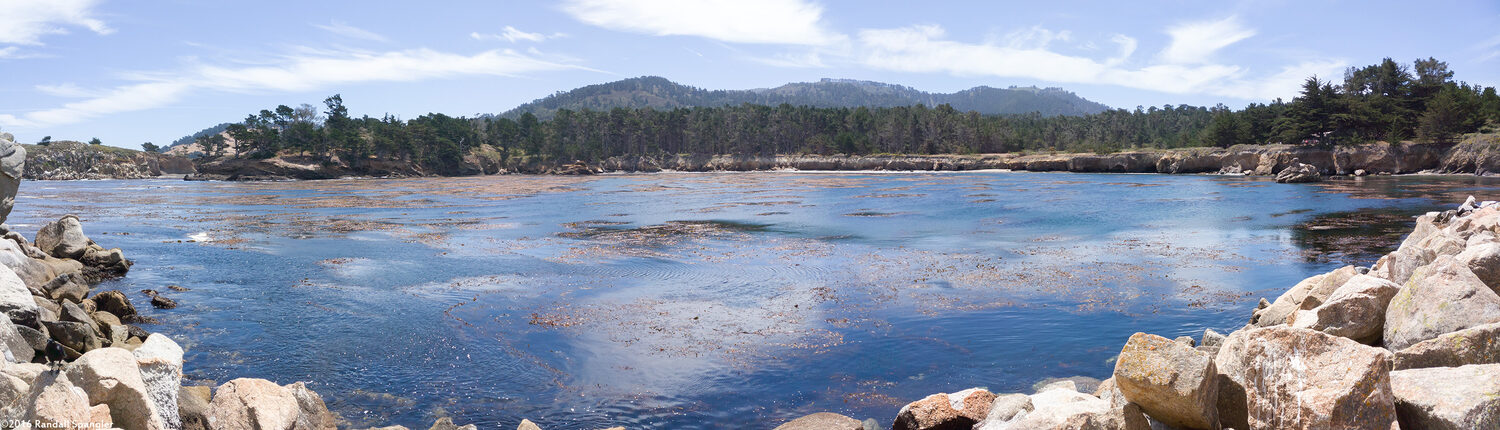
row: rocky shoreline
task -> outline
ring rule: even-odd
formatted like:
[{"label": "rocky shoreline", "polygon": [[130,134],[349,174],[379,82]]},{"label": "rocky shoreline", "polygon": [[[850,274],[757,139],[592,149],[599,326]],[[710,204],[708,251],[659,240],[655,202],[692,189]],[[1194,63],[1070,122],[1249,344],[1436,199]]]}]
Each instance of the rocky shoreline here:
[{"label": "rocky shoreline", "polygon": [[[1207,329],[1199,339],[1136,333],[1125,342],[1109,379],[1074,378],[1041,384],[1034,393],[995,394],[981,388],[935,394],[902,407],[892,424],[892,430],[1128,429],[1500,429],[1500,202],[1478,203],[1472,198],[1455,210],[1424,214],[1398,248],[1370,267],[1348,266],[1303,280],[1272,301],[1263,299],[1244,327],[1225,336]],[[881,427],[836,414],[820,413],[788,422],[776,430],[844,429],[861,430]]]},{"label": "rocky shoreline", "polygon": [[[1330,147],[1281,145],[1241,145],[1228,148],[1193,148],[1123,152],[1106,154],[1078,153],[990,154],[962,155],[685,155],[613,157],[597,162],[539,163],[496,159],[472,154],[464,158],[459,175],[481,175],[515,173],[565,175],[675,171],[697,172],[795,170],[828,171],[948,171],[999,170],[1094,173],[1233,174],[1272,176],[1303,163],[1320,176],[1429,173],[1490,175],[1500,172],[1500,134],[1473,135],[1458,144],[1386,143]],[[406,162],[371,159],[355,163],[322,161],[309,157],[276,157],[263,160],[232,158],[199,162],[189,180],[301,180],[349,177],[399,177],[432,176]]]}]

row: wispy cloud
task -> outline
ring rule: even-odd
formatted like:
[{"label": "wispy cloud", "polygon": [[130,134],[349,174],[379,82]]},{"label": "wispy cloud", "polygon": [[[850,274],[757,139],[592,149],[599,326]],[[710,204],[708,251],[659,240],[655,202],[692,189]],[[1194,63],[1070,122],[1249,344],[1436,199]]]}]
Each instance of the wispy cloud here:
[{"label": "wispy cloud", "polygon": [[23,51],[17,46],[4,46],[9,45],[36,46],[43,45],[42,38],[48,35],[68,34],[70,27],[82,27],[101,35],[109,34],[114,31],[101,20],[93,17],[93,9],[98,2],[94,0],[0,0],[0,59],[24,59],[44,56],[31,52]]},{"label": "wispy cloud", "polygon": [[36,110],[18,115],[0,114],[0,125],[12,127],[39,127],[74,123],[108,114],[153,109],[170,105],[193,93],[204,92],[235,92],[239,93],[304,91],[329,88],[341,84],[372,82],[399,82],[471,76],[515,76],[541,71],[573,69],[591,70],[575,64],[560,63],[509,50],[493,50],[467,55],[420,49],[374,53],[364,52],[329,53],[321,50],[308,49],[304,52],[323,52],[317,55],[303,53],[275,59],[267,64],[248,66],[197,65],[172,73],[137,73],[126,76],[130,83],[103,90],[89,90],[68,84],[40,87],[42,91],[61,96],[82,96],[86,99],[49,109]]},{"label": "wispy cloud", "polygon": [[68,27],[83,27],[102,35],[114,32],[102,21],[93,17],[93,9],[99,1],[93,0],[0,0],[0,21],[5,22],[0,27],[0,44],[29,45],[42,45],[41,37],[51,34],[68,34]]},{"label": "wispy cloud", "polygon": [[568,0],[563,4],[562,10],[581,22],[609,29],[665,36],[694,36],[735,43],[799,45],[826,45],[838,43],[847,37],[830,30],[822,23],[823,7],[800,0],[769,0],[749,1],[727,0]]},{"label": "wispy cloud", "polygon": [[989,76],[1033,79],[1052,82],[1112,85],[1178,94],[1208,94],[1250,99],[1268,99],[1293,95],[1300,80],[1313,73],[1324,75],[1337,72],[1344,66],[1344,62],[1333,60],[1306,62],[1287,67],[1275,75],[1252,79],[1241,66],[1215,63],[1207,60],[1208,54],[1246,37],[1247,30],[1202,32],[1196,34],[1231,35],[1195,46],[1175,42],[1158,55],[1161,60],[1131,67],[1127,66],[1138,45],[1134,38],[1117,34],[1111,41],[1119,47],[1116,56],[1100,59],[1062,53],[1047,47],[1052,40],[1061,40],[1058,33],[1041,31],[1035,28],[1013,33],[1007,39],[978,44],[948,40],[942,27],[935,24],[892,29],[868,29],[858,32],[855,61],[867,67],[908,72],[929,73],[946,73],[961,76]]},{"label": "wispy cloud", "polygon": [[379,42],[384,42],[389,39],[379,34],[357,27],[353,26],[341,21],[333,20],[328,25],[316,24],[313,26],[337,35],[349,38],[367,40]]},{"label": "wispy cloud", "polygon": [[98,92],[85,89],[74,83],[64,83],[60,84],[50,84],[36,85],[35,88],[42,93],[58,97],[74,98],[97,97],[100,95]]},{"label": "wispy cloud", "polygon": [[566,37],[567,35],[563,33],[554,33],[550,35],[522,31],[512,26],[505,26],[501,34],[491,34],[475,32],[470,33],[470,37],[476,40],[504,40],[513,43],[524,41],[533,42],[541,42],[545,40]]},{"label": "wispy cloud", "polygon": [[1255,35],[1256,31],[1245,27],[1236,17],[1232,16],[1221,20],[1184,23],[1168,28],[1166,32],[1171,36],[1171,41],[1167,48],[1161,52],[1161,58],[1168,63],[1181,64],[1200,64],[1210,62],[1212,54],[1225,47]]}]

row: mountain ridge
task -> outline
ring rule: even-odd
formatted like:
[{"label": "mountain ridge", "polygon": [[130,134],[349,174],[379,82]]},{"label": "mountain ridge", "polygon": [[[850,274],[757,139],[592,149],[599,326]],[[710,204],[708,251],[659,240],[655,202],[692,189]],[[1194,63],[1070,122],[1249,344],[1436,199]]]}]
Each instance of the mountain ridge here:
[{"label": "mountain ridge", "polygon": [[771,88],[759,88],[743,90],[708,90],[678,83],[659,76],[643,76],[562,91],[518,106],[497,116],[515,119],[527,111],[544,120],[552,117],[558,109],[583,110],[607,110],[615,108],[649,108],[660,109],[733,106],[745,104],[777,106],[783,104],[824,108],[887,107],[948,104],[958,111],[973,111],[986,115],[1038,113],[1044,116],[1078,116],[1102,112],[1111,108],[1060,88],[1015,87],[1003,88],[979,86],[951,93],[932,93],[897,84],[851,79],[824,78],[815,82],[794,82]]}]

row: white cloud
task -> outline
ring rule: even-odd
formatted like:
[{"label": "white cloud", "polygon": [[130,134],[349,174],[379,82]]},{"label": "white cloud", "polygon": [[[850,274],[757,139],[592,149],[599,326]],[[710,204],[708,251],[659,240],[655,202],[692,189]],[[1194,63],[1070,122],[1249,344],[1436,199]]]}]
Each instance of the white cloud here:
[{"label": "white cloud", "polygon": [[316,27],[337,35],[350,38],[368,40],[380,42],[386,42],[387,38],[379,34],[360,28],[353,26],[341,21],[335,20],[326,25],[315,24]]},{"label": "white cloud", "polygon": [[726,0],[567,0],[562,8],[566,13],[585,23],[610,29],[665,36],[695,36],[735,43],[802,45],[826,45],[839,43],[847,37],[828,30],[821,22],[823,8],[817,5],[799,0],[768,0],[750,1]]},{"label": "white cloud", "polygon": [[476,40],[505,40],[512,43],[523,41],[534,42],[541,42],[545,40],[566,37],[565,33],[554,33],[550,35],[522,31],[512,26],[505,26],[501,34],[489,34],[474,32],[470,33],[470,37]]},{"label": "white cloud", "polygon": [[1059,34],[1032,29],[1010,34],[1011,39],[982,44],[963,43],[946,39],[944,29],[934,24],[892,29],[866,29],[858,33],[855,60],[868,67],[908,72],[945,73],[962,76],[989,76],[1032,79],[1052,82],[1112,85],[1178,94],[1209,94],[1249,99],[1289,98],[1296,94],[1297,84],[1311,73],[1329,73],[1343,67],[1343,62],[1329,60],[1305,63],[1289,67],[1275,75],[1259,79],[1248,78],[1246,70],[1239,66],[1199,61],[1184,63],[1169,61],[1130,67],[1126,66],[1137,47],[1137,40],[1118,34],[1111,41],[1119,46],[1118,55],[1102,60],[1061,53],[1047,48],[1048,42],[1059,39]]},{"label": "white cloud", "polygon": [[[67,84],[38,87],[49,94],[88,97],[56,108],[32,111],[19,115],[0,115],[0,125],[11,127],[40,127],[73,123],[108,114],[151,109],[170,105],[195,92],[229,92],[304,91],[328,88],[336,85],[369,82],[400,82],[468,76],[513,76],[540,71],[572,69],[591,70],[580,66],[550,61],[508,50],[491,50],[472,55],[456,54],[423,49],[377,53],[358,52],[330,53],[320,55],[302,54],[280,58],[268,64],[232,67],[213,65],[199,65],[177,73],[136,73],[126,77],[134,82],[109,89],[94,91]],[[309,49],[303,52],[327,52]]]},{"label": "white cloud", "polygon": [[75,98],[94,97],[100,96],[98,92],[88,90],[81,87],[74,83],[63,83],[52,85],[36,85],[35,88],[39,91],[46,94],[59,97]]},{"label": "white cloud", "polygon": [[105,35],[114,32],[104,22],[94,17],[92,10],[99,1],[93,0],[0,0],[0,44],[27,45],[41,45],[42,36],[54,34],[68,34],[68,27],[84,27],[98,34]]},{"label": "white cloud", "polygon": [[1171,41],[1167,48],[1160,55],[1164,61],[1176,64],[1197,64],[1208,63],[1213,53],[1227,46],[1255,35],[1256,31],[1243,26],[1236,17],[1232,16],[1221,20],[1186,23],[1171,27],[1166,31],[1171,37]]}]

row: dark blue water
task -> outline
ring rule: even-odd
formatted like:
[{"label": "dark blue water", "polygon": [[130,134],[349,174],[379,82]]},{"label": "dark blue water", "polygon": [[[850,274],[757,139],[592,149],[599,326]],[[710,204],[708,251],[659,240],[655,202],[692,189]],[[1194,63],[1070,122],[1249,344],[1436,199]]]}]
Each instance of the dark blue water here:
[{"label": "dark blue water", "polygon": [[399,424],[422,429],[441,415],[482,427],[512,426],[524,416],[548,428],[769,428],[796,416],[823,410],[888,422],[902,404],[930,394],[983,385],[995,391],[1026,391],[1041,378],[1079,375],[1107,378],[1119,348],[1134,331],[1195,336],[1207,327],[1227,331],[1243,325],[1259,297],[1274,297],[1297,280],[1348,263],[1369,264],[1409,230],[1410,215],[1454,204],[1469,194],[1494,197],[1497,181],[1464,177],[1373,178],[1294,186],[1238,177],[1011,173],[834,174],[750,173],[331,181],[244,184],[161,181],[25,182],[9,224],[26,233],[65,213],[81,214],[87,234],[105,247],[120,247],[137,263],[128,277],[100,287],[125,291],[143,307],[142,289],[179,285],[192,290],[166,293],[183,304],[178,309],[145,311],[161,321],[148,329],[170,334],[187,348],[187,378],[198,384],[218,384],[239,376],[308,382],[353,426]]}]

